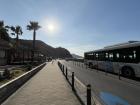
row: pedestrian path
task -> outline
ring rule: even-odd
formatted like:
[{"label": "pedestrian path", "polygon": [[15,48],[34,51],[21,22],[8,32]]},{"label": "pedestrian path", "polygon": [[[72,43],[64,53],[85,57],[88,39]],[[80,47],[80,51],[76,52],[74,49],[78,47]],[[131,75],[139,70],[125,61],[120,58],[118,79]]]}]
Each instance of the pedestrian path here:
[{"label": "pedestrian path", "polygon": [[26,83],[15,93],[6,100],[2,105],[80,105],[80,103],[77,98],[72,91],[70,86],[65,79],[65,78],[62,74],[57,65],[57,61],[52,62],[54,63],[49,63],[40,71]]}]

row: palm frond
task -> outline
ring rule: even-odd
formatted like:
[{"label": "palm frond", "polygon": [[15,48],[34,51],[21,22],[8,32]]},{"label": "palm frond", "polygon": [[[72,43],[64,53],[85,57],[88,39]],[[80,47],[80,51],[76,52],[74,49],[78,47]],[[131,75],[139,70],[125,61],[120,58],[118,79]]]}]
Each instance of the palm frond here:
[{"label": "palm frond", "polygon": [[16,30],[14,26],[11,26],[11,29],[14,33]]},{"label": "palm frond", "polygon": [[29,30],[29,31],[34,29],[30,26],[32,25],[27,25],[27,30]]},{"label": "palm frond", "polygon": [[11,27],[9,26],[5,26],[5,28],[9,29]]},{"label": "palm frond", "polygon": [[27,25],[27,29],[30,30],[37,30],[42,27],[38,25],[38,22],[32,21],[30,21],[30,25]]},{"label": "palm frond", "polygon": [[11,33],[11,35],[15,35],[15,33]]},{"label": "palm frond", "polygon": [[0,20],[0,27],[4,27],[4,21]]}]

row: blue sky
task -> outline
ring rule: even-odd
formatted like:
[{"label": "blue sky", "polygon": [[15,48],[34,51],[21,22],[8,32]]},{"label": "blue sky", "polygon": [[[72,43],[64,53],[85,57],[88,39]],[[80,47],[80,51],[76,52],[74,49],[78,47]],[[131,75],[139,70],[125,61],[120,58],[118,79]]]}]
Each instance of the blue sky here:
[{"label": "blue sky", "polygon": [[[62,46],[68,49],[71,53],[75,53],[83,56],[84,52],[104,47],[105,46],[125,42],[131,40],[140,40],[140,0],[0,0],[0,20],[4,20],[6,25],[18,25],[22,26],[24,34],[20,38],[28,39],[32,39],[32,33],[25,29],[30,20],[37,21],[43,27],[37,31],[37,39],[41,40],[50,45],[54,47]],[[56,30],[53,32],[49,32],[47,28],[46,29],[46,24],[51,24],[51,23],[55,24]]]}]

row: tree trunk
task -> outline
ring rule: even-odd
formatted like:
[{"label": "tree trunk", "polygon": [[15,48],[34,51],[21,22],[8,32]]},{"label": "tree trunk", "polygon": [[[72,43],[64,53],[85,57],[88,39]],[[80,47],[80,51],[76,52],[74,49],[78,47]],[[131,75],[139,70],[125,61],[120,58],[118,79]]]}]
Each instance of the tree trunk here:
[{"label": "tree trunk", "polygon": [[33,34],[33,44],[32,57],[32,64],[34,62],[34,58],[35,46],[35,41],[36,37],[35,39],[36,35],[36,31],[34,29]]},{"label": "tree trunk", "polygon": [[36,31],[34,29],[33,34],[33,48],[35,51],[35,45],[36,35]]},{"label": "tree trunk", "polygon": [[19,44],[19,39],[18,41],[19,38],[17,33],[16,39],[16,43],[17,45],[16,44],[17,48]]}]

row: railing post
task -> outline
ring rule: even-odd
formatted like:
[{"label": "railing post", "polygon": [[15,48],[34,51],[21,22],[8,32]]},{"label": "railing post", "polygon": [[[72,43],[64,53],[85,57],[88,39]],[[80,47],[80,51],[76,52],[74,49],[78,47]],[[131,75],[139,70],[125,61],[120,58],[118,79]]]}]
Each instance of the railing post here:
[{"label": "railing post", "polygon": [[75,90],[74,87],[74,72],[72,72],[72,90],[74,91]]},{"label": "railing post", "polygon": [[63,71],[63,75],[64,73],[64,64],[62,69]]},{"label": "railing post", "polygon": [[121,70],[119,68],[119,74],[118,72],[119,80],[121,80],[121,75],[120,77]]},{"label": "railing post", "polygon": [[91,105],[91,85],[89,83],[87,86],[87,105]]},{"label": "railing post", "polygon": [[60,62],[60,68],[62,72],[62,64]]},{"label": "railing post", "polygon": [[107,70],[105,70],[105,75],[107,75]]},{"label": "railing post", "polygon": [[66,79],[68,79],[67,76],[67,66],[66,69]]}]

